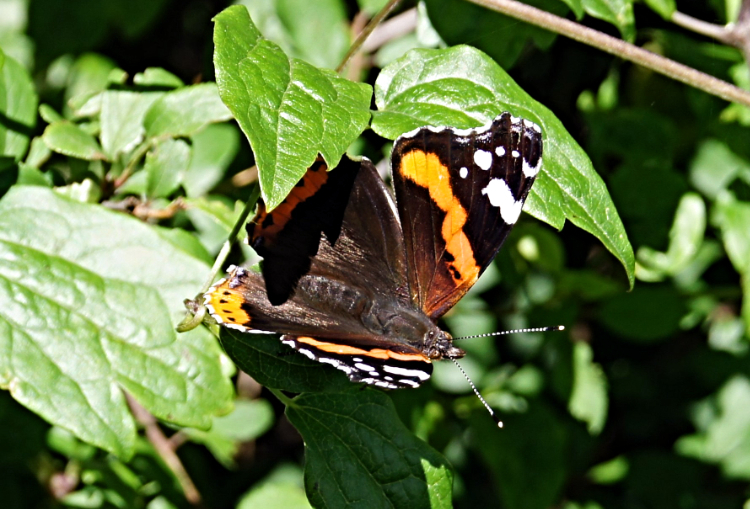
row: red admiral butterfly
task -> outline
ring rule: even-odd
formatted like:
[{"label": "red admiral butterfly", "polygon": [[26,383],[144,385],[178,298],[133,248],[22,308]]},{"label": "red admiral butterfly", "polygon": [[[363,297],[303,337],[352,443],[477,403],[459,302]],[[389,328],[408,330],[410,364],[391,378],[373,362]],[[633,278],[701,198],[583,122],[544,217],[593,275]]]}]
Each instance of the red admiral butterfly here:
[{"label": "red admiral butterfly", "polygon": [[308,357],[344,371],[351,380],[391,389],[419,386],[432,376],[432,360],[462,358],[466,353],[452,344],[452,337],[435,323],[469,290],[494,257],[516,222],[542,162],[542,136],[539,128],[531,122],[504,113],[482,128],[464,130],[442,127],[423,127],[400,136],[393,145],[392,166],[396,203],[370,160],[355,161],[345,157],[337,168],[329,173],[323,161],[318,159],[282,204],[269,213],[261,203],[255,219],[247,226],[250,243],[263,258],[262,274],[236,267],[205,294],[205,304],[216,322],[244,332],[281,333],[281,341]]}]

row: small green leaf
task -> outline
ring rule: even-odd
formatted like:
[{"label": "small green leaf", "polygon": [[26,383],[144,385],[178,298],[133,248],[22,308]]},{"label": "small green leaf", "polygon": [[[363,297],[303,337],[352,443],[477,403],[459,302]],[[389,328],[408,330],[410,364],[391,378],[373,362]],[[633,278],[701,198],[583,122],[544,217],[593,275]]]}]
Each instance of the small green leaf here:
[{"label": "small green leaf", "polygon": [[140,86],[164,87],[173,88],[179,88],[184,86],[184,84],[177,76],[162,68],[156,67],[150,67],[145,69],[143,73],[136,73],[133,79],[133,83]]},{"label": "small green leaf", "polygon": [[331,169],[336,166],[345,150],[367,126],[371,93],[369,85],[348,81],[325,69],[318,69],[303,61],[289,58],[278,46],[264,39],[253,24],[244,6],[232,6],[216,16],[214,36],[215,49],[214,60],[220,95],[234,115],[251,144],[259,170],[262,193],[267,206],[272,209],[283,200],[320,153]]},{"label": "small green leaf", "polygon": [[16,182],[17,185],[34,185],[46,187],[52,187],[52,176],[50,173],[46,173],[33,166],[23,163],[19,163],[18,170],[18,178]]},{"label": "small green leaf", "polygon": [[79,115],[79,109],[95,96],[106,89],[109,84],[109,77],[111,72],[116,69],[116,64],[108,58],[94,53],[86,53],[77,58],[70,69],[65,90],[65,108],[70,110]]},{"label": "small green leaf", "polygon": [[612,459],[596,465],[589,470],[588,476],[594,483],[607,485],[621,481],[626,477],[629,469],[629,463],[626,457],[619,456]]},{"label": "small green leaf", "polygon": [[750,480],[750,465],[747,460],[750,447],[750,380],[744,375],[735,375],[726,382],[716,395],[710,398],[712,410],[703,423],[696,419],[696,427],[700,430],[699,434],[684,436],[678,441],[675,448],[684,455],[694,457],[703,461],[720,465],[724,474],[728,479]]},{"label": "small green leaf", "polygon": [[646,5],[659,15],[666,20],[669,20],[676,9],[676,4],[675,0],[645,0]]},{"label": "small green leaf", "polygon": [[601,432],[605,424],[608,410],[607,380],[600,365],[593,362],[593,352],[590,344],[578,341],[574,344],[573,353],[573,386],[568,405],[570,413],[576,418],[587,423],[587,427],[590,434],[597,435]]},{"label": "small green leaf", "polygon": [[634,255],[623,226],[605,185],[586,154],[551,112],[528,96],[506,73],[484,54],[470,47],[460,46],[442,50],[413,50],[381,72],[375,84],[375,97],[378,111],[373,113],[372,130],[387,138],[395,139],[398,135],[424,125],[449,125],[461,128],[476,127],[489,121],[504,110],[540,124],[544,138],[544,158],[543,169],[530,193],[525,210],[535,217],[559,229],[563,226],[566,219],[596,236],[622,262],[632,287],[634,279]]},{"label": "small green leaf", "polygon": [[109,90],[101,94],[101,143],[106,154],[113,160],[120,154],[129,152],[134,149],[136,145],[142,141],[145,131],[143,124],[144,116],[153,103],[162,96],[164,92],[138,92]]},{"label": "small green leaf", "polygon": [[22,65],[12,58],[3,55],[0,49],[0,116],[3,120],[0,124],[0,157],[8,157],[18,161],[26,152],[32,132],[35,126],[38,98],[32,80]]},{"label": "small green leaf", "polygon": [[627,41],[633,41],[635,37],[635,23],[633,11],[633,0],[582,0],[582,5],[586,13],[596,18],[609,22],[618,28],[623,38]]},{"label": "small green leaf", "polygon": [[691,184],[707,197],[715,200],[722,191],[726,189],[738,175],[745,174],[750,175],[750,162],[733,153],[724,142],[710,139],[702,143],[690,165],[689,175]]},{"label": "small green leaf", "polygon": [[204,128],[209,124],[228,120],[232,118],[231,114],[225,105],[221,102],[216,85],[212,83],[204,83],[197,85],[182,88],[165,94],[152,104],[143,121],[147,137],[167,136],[176,137],[189,137]]},{"label": "small green leaf", "polygon": [[163,239],[157,232],[137,219],[94,205],[72,202],[43,187],[19,186],[11,189],[0,202],[0,277],[5,281],[0,292],[0,327],[5,328],[0,340],[15,344],[0,346],[0,380],[19,401],[55,424],[72,431],[83,440],[124,456],[132,455],[136,429],[121,391],[131,394],[156,417],[186,426],[209,427],[213,414],[228,412],[232,398],[232,385],[222,371],[218,346],[207,331],[198,328],[177,338],[173,327],[184,315],[183,299],[200,286],[210,267]]},{"label": "small green leaf", "polygon": [[188,197],[194,198],[203,196],[216,186],[222,178],[230,164],[239,150],[240,140],[239,132],[234,125],[226,124],[212,124],[202,131],[192,136],[192,155],[189,166],[182,183]]},{"label": "small green leaf", "polygon": [[262,399],[250,401],[240,400],[236,402],[234,411],[228,415],[214,418],[213,424],[210,430],[204,431],[191,428],[186,428],[182,431],[187,434],[192,441],[206,445],[217,460],[227,468],[232,468],[234,464],[234,457],[238,450],[240,443],[253,440],[265,433],[270,428],[274,421],[274,414],[273,409],[269,402]]},{"label": "small green leaf", "polygon": [[[682,198],[675,214],[675,219],[669,234],[670,240],[669,249],[665,252],[659,252],[647,247],[639,248],[637,255],[640,265],[637,274],[640,279],[650,281],[659,281],[665,276],[675,275],[687,266],[697,254],[703,242],[706,225],[706,208],[702,198],[696,193],[686,193]],[[649,277],[643,279],[648,273]]]},{"label": "small green leaf", "polygon": [[354,500],[364,507],[452,507],[452,493],[453,475],[446,461],[441,455],[411,433],[400,420],[390,399],[380,391],[368,389],[344,393],[304,394],[299,396],[287,407],[286,415],[302,436],[306,445],[305,484],[308,497],[314,507],[339,508],[351,507]]},{"label": "small green leaf", "polygon": [[290,483],[284,482],[269,482],[253,488],[245,495],[242,498],[235,509],[255,509],[259,508],[270,509],[312,509],[302,488]]},{"label": "small green leaf", "polygon": [[76,125],[68,121],[63,120],[48,125],[41,137],[49,149],[55,152],[77,158],[91,161],[96,160],[105,160],[107,159],[101,148],[94,137],[84,131]]},{"label": "small green leaf", "polygon": [[742,274],[750,272],[750,203],[740,201],[733,198],[729,193],[724,193],[717,201],[711,220],[713,224],[721,229],[723,243],[730,260],[738,272]]},{"label": "small green leaf", "polygon": [[147,174],[146,195],[149,199],[169,197],[180,185],[189,164],[191,155],[191,148],[186,142],[180,139],[167,139],[156,144],[147,154],[143,171]]},{"label": "small green leaf", "polygon": [[49,104],[44,103],[39,106],[39,113],[43,120],[49,124],[60,121],[64,120],[64,117],[57,112]]}]

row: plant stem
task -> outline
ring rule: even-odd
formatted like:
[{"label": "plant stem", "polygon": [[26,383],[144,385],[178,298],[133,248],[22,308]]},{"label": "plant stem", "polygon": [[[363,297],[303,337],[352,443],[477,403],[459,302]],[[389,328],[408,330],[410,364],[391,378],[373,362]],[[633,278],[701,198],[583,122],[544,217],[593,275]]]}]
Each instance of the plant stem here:
[{"label": "plant stem", "polygon": [[388,2],[358,35],[339,65],[336,69],[336,72],[340,74],[344,69],[352,57],[360,48],[371,33],[393,9],[395,9],[401,0],[389,0]]},{"label": "plant stem", "polygon": [[694,32],[717,40],[727,44],[731,44],[727,27],[720,25],[706,22],[692,17],[677,11],[671,15],[670,20],[677,25]]},{"label": "plant stem", "polygon": [[154,416],[151,414],[130,395],[126,393],[126,400],[136,421],[144,426],[146,437],[153,446],[159,456],[172,472],[179,483],[188,502],[194,506],[200,506],[201,502],[201,495],[180,460],[171,444],[169,439],[163,434]]},{"label": "plant stem", "polygon": [[290,406],[294,405],[294,404],[293,400],[288,397],[281,392],[280,390],[266,387],[268,388],[267,389],[273,393],[285,406]]},{"label": "plant stem", "polygon": [[[257,184],[253,189],[240,215],[234,225],[232,230],[217,256],[210,273],[199,294],[200,295],[204,294],[211,286],[217,275],[223,268],[227,258],[236,242],[237,237],[241,228],[245,225],[247,218],[258,200],[260,193],[260,188]],[[185,332],[194,329],[202,322],[206,311],[202,305],[194,315],[187,311],[185,319],[175,328],[179,332]]]},{"label": "plant stem", "polygon": [[468,0],[468,1],[514,18],[562,35],[591,46],[659,73],[671,78],[727,100],[750,106],[750,93],[724,81],[638,47],[577,23],[514,0]]}]

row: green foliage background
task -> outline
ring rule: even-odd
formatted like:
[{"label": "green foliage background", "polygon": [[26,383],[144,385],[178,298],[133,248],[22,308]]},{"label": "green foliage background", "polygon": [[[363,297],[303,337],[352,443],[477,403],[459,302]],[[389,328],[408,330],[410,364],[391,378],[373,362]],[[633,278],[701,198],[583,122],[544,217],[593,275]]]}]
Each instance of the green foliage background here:
[{"label": "green foliage background", "polygon": [[[397,12],[416,17],[411,30],[384,38],[340,76],[333,71],[351,44],[351,26],[382,8],[383,0],[246,0],[231,9],[220,0],[5,0],[0,3],[0,380],[0,491],[4,507],[238,507],[494,507],[515,508],[750,508],[750,111],[561,37],[459,0],[406,1]],[[566,332],[465,340],[463,366],[506,425],[499,431],[452,363],[437,363],[432,381],[418,389],[386,392],[353,385],[338,371],[291,353],[273,337],[236,334],[203,326],[179,335],[173,329],[185,315],[183,300],[199,293],[218,253],[259,180],[263,197],[271,205],[281,200],[319,151],[333,165],[345,150],[382,161],[396,136],[422,124],[476,127],[505,109],[537,122],[544,130],[545,166],[518,226],[478,285],[444,319],[454,337],[522,327],[564,324]],[[749,67],[738,50],[711,42],[666,22],[676,6],[671,1],[587,0],[534,0],[531,4],[622,38],[749,89]],[[698,18],[723,23],[736,20],[737,3],[693,0],[677,8]],[[246,245],[232,251],[230,262],[252,264],[257,257]]]}]

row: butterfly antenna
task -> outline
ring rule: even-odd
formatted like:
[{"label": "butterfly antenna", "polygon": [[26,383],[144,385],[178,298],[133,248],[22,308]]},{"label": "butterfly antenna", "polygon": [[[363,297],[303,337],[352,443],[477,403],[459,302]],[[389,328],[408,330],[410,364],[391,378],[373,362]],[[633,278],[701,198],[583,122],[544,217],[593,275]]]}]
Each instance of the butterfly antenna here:
[{"label": "butterfly antenna", "polygon": [[493,410],[486,401],[481,395],[473,382],[465,371],[460,365],[455,358],[449,358],[457,367],[461,372],[470,385],[472,389],[476,395],[490,414],[493,419],[499,428],[503,428],[503,422],[496,417]]},{"label": "butterfly antenna", "polygon": [[561,325],[557,326],[552,326],[536,328],[531,328],[519,329],[504,331],[474,335],[461,337],[457,337],[453,338],[454,342],[456,340],[470,339],[493,336],[505,335],[517,333],[538,332],[561,331],[565,329],[565,327]]}]

